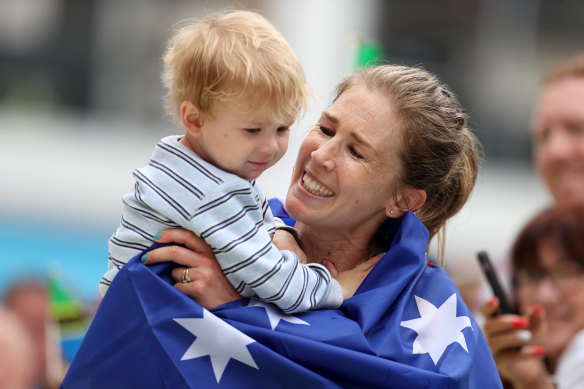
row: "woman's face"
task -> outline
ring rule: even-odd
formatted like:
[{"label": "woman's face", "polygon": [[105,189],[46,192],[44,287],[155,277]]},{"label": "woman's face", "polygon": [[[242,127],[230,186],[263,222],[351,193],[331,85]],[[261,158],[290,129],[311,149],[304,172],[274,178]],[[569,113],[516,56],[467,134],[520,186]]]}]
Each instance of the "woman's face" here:
[{"label": "woman's face", "polygon": [[548,239],[541,242],[538,249],[539,267],[535,269],[517,270],[517,295],[520,311],[525,313],[534,305],[538,305],[544,308],[549,326],[546,336],[547,342],[546,347],[550,353],[557,354],[562,352],[576,332],[584,328],[584,281],[583,268],[572,258],[567,257],[560,244],[554,239]]},{"label": "woman's face", "polygon": [[310,226],[366,232],[375,231],[386,218],[386,211],[394,204],[395,178],[401,171],[399,153],[403,146],[403,139],[398,128],[397,115],[390,100],[380,92],[372,91],[363,86],[353,86],[340,95],[330,108],[321,114],[320,119],[301,144],[286,202],[287,209],[292,217]]}]

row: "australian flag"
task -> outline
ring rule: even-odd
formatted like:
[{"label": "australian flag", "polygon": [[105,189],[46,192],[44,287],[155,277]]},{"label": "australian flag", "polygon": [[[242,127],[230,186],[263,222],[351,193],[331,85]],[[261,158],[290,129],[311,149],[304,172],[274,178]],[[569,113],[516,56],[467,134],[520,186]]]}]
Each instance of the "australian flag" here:
[{"label": "australian flag", "polygon": [[444,270],[427,262],[426,253],[428,232],[416,216],[409,212],[397,220],[389,219],[378,233],[388,241],[389,251],[367,276],[353,297],[345,301],[338,310],[321,310],[292,315],[285,314],[273,306],[254,299],[242,299],[208,311],[174,288],[170,276],[173,264],[143,265],[137,256],[121,270],[107,292],[62,384],[62,388],[320,388],[503,388],[492,357],[478,325],[462,300],[459,292]]}]

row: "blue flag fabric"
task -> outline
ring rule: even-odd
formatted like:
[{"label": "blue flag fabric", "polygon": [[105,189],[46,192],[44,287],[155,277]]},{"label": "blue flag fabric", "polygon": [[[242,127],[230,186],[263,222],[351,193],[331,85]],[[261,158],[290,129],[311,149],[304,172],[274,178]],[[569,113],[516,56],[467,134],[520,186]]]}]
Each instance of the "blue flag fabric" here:
[{"label": "blue flag fabric", "polygon": [[62,384],[62,388],[371,388],[502,388],[493,359],[479,327],[461,298],[458,290],[442,268],[428,264],[425,253],[428,235],[426,228],[411,212],[400,219],[388,221],[379,232],[390,243],[390,250],[369,274],[353,297],[345,301],[339,310],[322,310],[287,316],[274,306],[252,299],[244,299],[224,305],[210,312],[174,288],[170,276],[171,264],[144,266],[137,256],[121,270],[107,292]]}]

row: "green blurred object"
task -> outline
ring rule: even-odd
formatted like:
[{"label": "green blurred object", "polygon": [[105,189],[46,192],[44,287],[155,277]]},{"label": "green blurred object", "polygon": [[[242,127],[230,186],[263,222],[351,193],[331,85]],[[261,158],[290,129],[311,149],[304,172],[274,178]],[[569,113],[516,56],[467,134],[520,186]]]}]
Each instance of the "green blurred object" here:
[{"label": "green blurred object", "polygon": [[61,278],[59,272],[49,272],[48,283],[50,309],[56,321],[53,336],[59,340],[63,356],[67,361],[71,362],[76,352],[80,345],[90,323],[85,307],[68,289]]},{"label": "green blurred object", "polygon": [[81,304],[71,296],[59,278],[53,277],[49,277],[48,284],[49,288],[50,306],[53,316],[61,323],[74,323],[81,320],[84,316]]},{"label": "green blurred object", "polygon": [[383,62],[384,58],[384,49],[382,45],[375,41],[371,41],[361,40],[358,48],[356,62],[356,70],[368,67],[377,65]]}]

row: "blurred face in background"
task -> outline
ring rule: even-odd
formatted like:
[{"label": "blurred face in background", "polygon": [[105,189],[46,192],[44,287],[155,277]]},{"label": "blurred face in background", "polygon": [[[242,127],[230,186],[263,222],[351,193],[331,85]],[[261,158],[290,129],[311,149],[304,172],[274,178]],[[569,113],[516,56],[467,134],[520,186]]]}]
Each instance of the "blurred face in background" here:
[{"label": "blurred face in background", "polygon": [[534,145],[534,156],[537,169],[554,198],[558,204],[575,203],[584,204],[584,77],[567,77],[546,85],[542,89],[534,115],[533,131]]},{"label": "blurred face in background", "polygon": [[11,389],[30,389],[34,387],[33,374],[33,366],[30,362],[33,355],[31,340],[17,316],[4,308],[0,307],[0,388]]},{"label": "blurred face in background", "polygon": [[19,318],[23,326],[31,338],[33,349],[33,357],[28,361],[35,374],[35,378],[36,382],[43,382],[46,373],[47,357],[47,326],[52,320],[49,308],[49,299],[47,290],[44,284],[27,283],[10,293],[5,302],[5,306]]},{"label": "blurred face in background", "polygon": [[533,263],[527,268],[518,269],[516,273],[517,301],[520,312],[524,313],[529,312],[532,306],[538,305],[544,308],[548,323],[545,346],[547,353],[557,357],[562,353],[572,338],[579,330],[584,329],[584,268],[582,264],[583,258],[576,258],[568,253],[556,238],[545,238],[537,245],[536,258],[532,259]]}]

